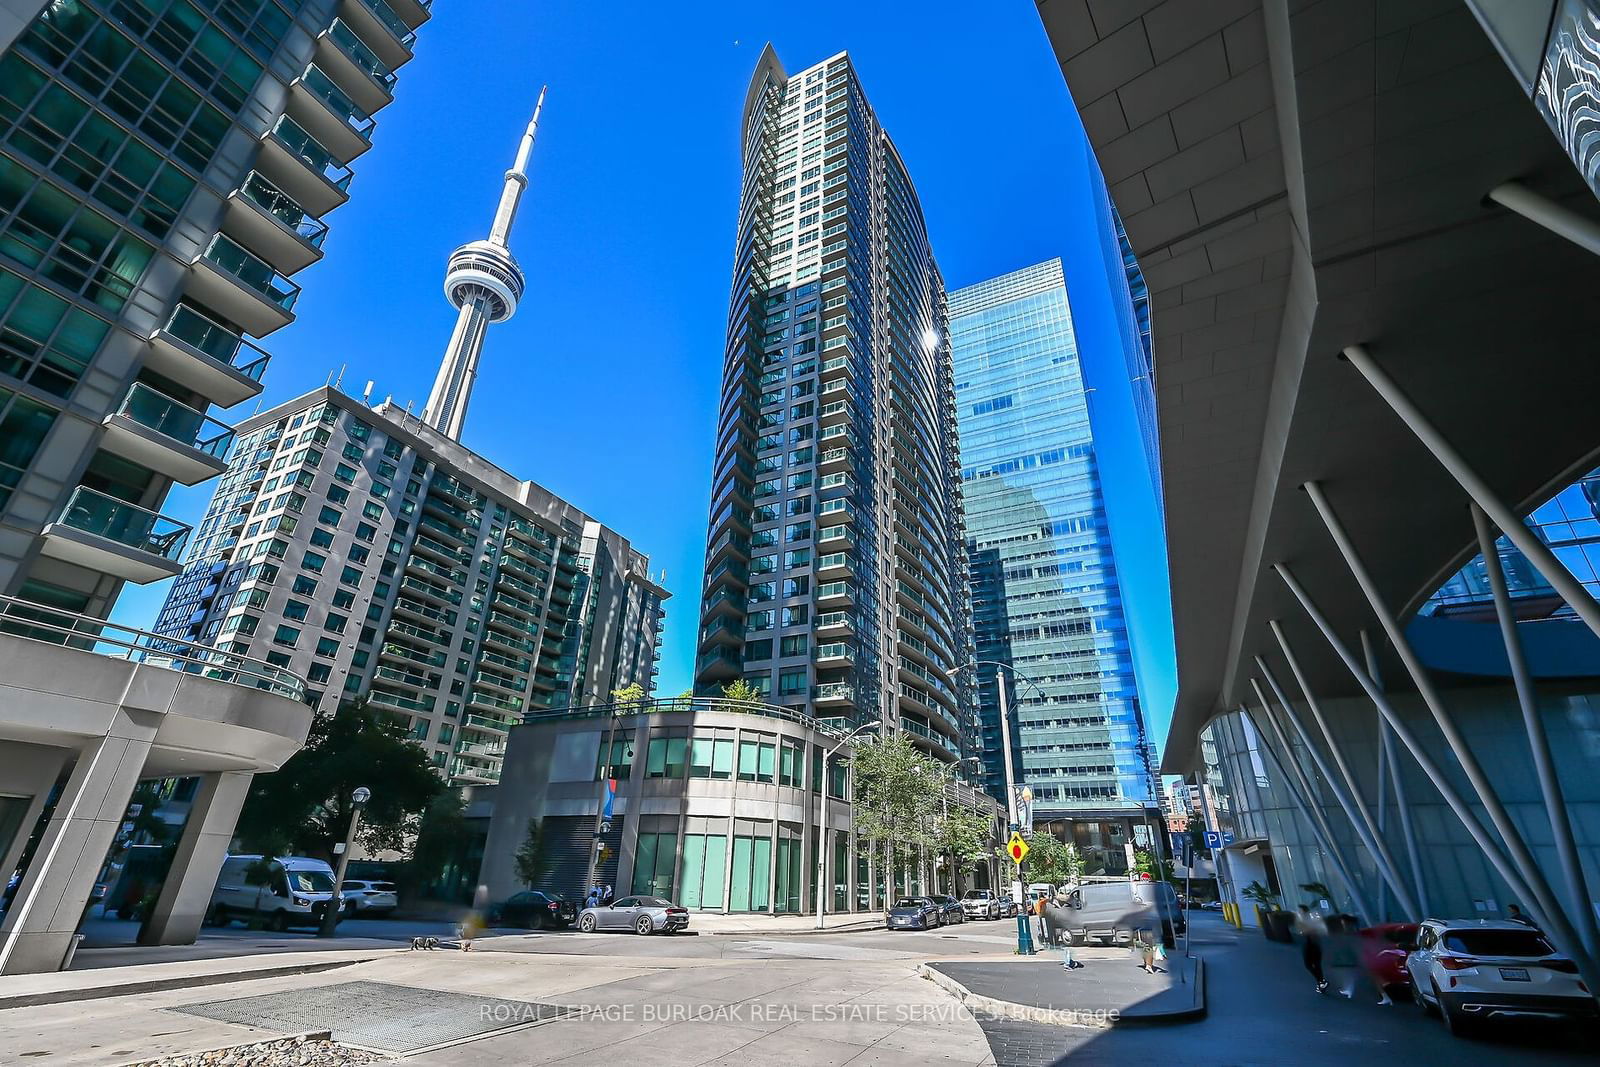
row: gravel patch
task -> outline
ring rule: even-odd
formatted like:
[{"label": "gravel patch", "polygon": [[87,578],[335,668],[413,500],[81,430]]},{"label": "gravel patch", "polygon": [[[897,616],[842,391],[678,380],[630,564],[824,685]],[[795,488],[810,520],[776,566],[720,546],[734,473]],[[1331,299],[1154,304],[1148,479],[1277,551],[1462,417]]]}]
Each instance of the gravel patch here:
[{"label": "gravel patch", "polygon": [[373,1053],[348,1047],[329,1040],[300,1036],[137,1062],[127,1067],[358,1067],[378,1061],[380,1057]]}]

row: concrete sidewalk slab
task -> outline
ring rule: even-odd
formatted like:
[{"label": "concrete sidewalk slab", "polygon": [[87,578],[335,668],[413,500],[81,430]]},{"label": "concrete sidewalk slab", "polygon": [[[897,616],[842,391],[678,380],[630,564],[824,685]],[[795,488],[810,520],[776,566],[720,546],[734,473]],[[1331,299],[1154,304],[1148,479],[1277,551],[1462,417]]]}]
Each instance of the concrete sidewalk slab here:
[{"label": "concrete sidewalk slab", "polygon": [[880,913],[834,915],[826,917],[824,929],[816,929],[814,915],[723,914],[695,913],[691,919],[691,930],[704,934],[717,935],[732,934],[743,935],[758,934],[766,936],[799,934],[804,935],[854,932],[881,929],[885,923]]},{"label": "concrete sidewalk slab", "polygon": [[931,961],[921,967],[922,974],[955,996],[972,1012],[1043,1023],[1093,1028],[1194,1019],[1205,1014],[1204,966],[1199,957],[1172,957],[1162,963],[1159,973],[1149,974],[1126,952],[1113,952],[1086,959],[1081,952],[1074,954],[1084,965],[1069,971],[1054,952],[1037,958],[999,961]]},{"label": "concrete sidewalk slab", "polygon": [[296,952],[293,957],[275,954],[179,961],[83,971],[70,971],[0,977],[0,1011],[179,989],[295,975],[313,974],[361,963],[376,958],[371,951]]}]

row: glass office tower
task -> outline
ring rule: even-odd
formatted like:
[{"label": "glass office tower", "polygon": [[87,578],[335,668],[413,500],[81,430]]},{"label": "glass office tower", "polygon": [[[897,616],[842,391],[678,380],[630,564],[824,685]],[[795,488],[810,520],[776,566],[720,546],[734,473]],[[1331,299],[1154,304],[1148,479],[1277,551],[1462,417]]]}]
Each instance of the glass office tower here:
[{"label": "glass office tower", "polygon": [[960,758],[969,728],[970,612],[957,464],[956,431],[944,289],[908,171],[865,97],[848,56],[842,53],[790,76],[768,46],[759,62],[745,103],[744,170],[714,475],[696,690],[713,694],[742,677],[770,700],[842,724],[879,720],[910,733],[922,749],[946,761]]},{"label": "glass office tower", "polygon": [[[1096,444],[1060,259],[1056,259],[953,292],[949,304],[956,379],[977,659],[1010,664],[1024,680],[1012,688],[1014,774],[1034,791],[1035,822],[1075,816],[1140,816],[1155,803],[1147,742],[1095,455]],[[978,673],[985,773],[991,794],[1004,798],[1004,775],[995,667],[980,664]]]}]

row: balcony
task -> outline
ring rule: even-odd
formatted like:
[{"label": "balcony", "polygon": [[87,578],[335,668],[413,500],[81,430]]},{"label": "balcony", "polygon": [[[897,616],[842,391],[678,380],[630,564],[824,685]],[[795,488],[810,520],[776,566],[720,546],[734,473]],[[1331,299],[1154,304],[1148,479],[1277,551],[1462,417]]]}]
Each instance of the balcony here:
[{"label": "balcony", "polygon": [[743,665],[740,653],[737,648],[718,648],[701,655],[696,664],[696,676],[709,681],[735,678],[741,674]]},{"label": "balcony", "polygon": [[221,474],[226,468],[226,454],[234,438],[233,429],[141,382],[135,382],[119,407],[103,420],[105,432],[100,445],[104,450],[137,463],[187,486]]},{"label": "balcony", "polygon": [[496,766],[480,766],[458,759],[451,764],[450,777],[452,784],[475,785],[490,785],[498,783],[501,777],[501,769]]},{"label": "balcony", "polygon": [[[533,642],[516,638],[489,627],[483,633],[481,639],[486,647],[491,646],[531,656],[537,651]],[[492,659],[493,654],[486,652],[484,658],[496,661],[506,658],[496,656]],[[527,670],[528,666],[517,669]],[[523,660],[527,662],[531,668],[531,661]]]},{"label": "balcony", "polygon": [[[441,669],[447,661],[447,654],[442,651],[428,653],[397,642],[390,642],[383,645],[380,650],[380,658],[399,660]],[[420,688],[423,683],[420,681],[409,683]]]},{"label": "balcony", "polygon": [[490,716],[474,714],[468,714],[463,718],[462,723],[464,727],[490,734],[494,736],[504,737],[508,734],[511,724],[501,718]]},{"label": "balcony", "polygon": [[370,114],[392,102],[396,74],[358,34],[344,20],[337,18],[317,39],[316,63],[334,77],[354,102]]},{"label": "balcony", "polygon": [[226,234],[216,234],[207,249],[191,261],[190,292],[195,298],[241,326],[253,336],[263,336],[294,321],[292,310],[299,294],[299,287],[276,272],[271,266],[243,248]]},{"label": "balcony", "polygon": [[183,570],[180,561],[191,527],[167,517],[80,485],[69,499],[59,518],[43,527],[41,554],[140,584],[176,576]]},{"label": "balcony", "polygon": [[[408,615],[432,623],[441,623],[446,626],[453,626],[457,619],[457,612],[435,608],[403,596],[396,598],[393,610],[395,614]],[[444,637],[430,635],[434,641],[446,641]]]},{"label": "balcony", "polygon": [[852,575],[854,571],[853,563],[847,553],[832,553],[818,557],[815,572],[818,577],[844,577]]},{"label": "balcony", "polygon": [[813,698],[815,703],[819,704],[856,703],[856,690],[851,684],[844,682],[831,682],[816,685],[813,690]]},{"label": "balcony", "polygon": [[472,680],[475,685],[481,684],[492,687],[504,693],[525,694],[527,689],[527,682],[525,678],[508,676],[492,671],[481,670],[474,673]]},{"label": "balcony", "polygon": [[369,694],[370,701],[377,704],[409,711],[433,712],[436,705],[436,698],[432,696],[416,699],[407,698],[400,695],[379,690],[374,688]]},{"label": "balcony", "polygon": [[524,635],[537,637],[541,628],[537,622],[523,619],[505,612],[492,611],[487,616],[486,623],[490,626],[496,626]]},{"label": "balcony", "polygon": [[322,258],[321,246],[329,229],[325,223],[308,213],[292,198],[258,171],[251,171],[237,190],[228,197],[227,228],[280,272],[291,275]]},{"label": "balcony", "polygon": [[201,394],[219,407],[230,407],[261,393],[261,377],[270,359],[267,353],[246,341],[238,331],[221,325],[187,304],[179,303],[166,324],[150,335],[145,364],[151,370]]},{"label": "balcony", "polygon": [[396,0],[393,6],[383,0],[342,0],[337,13],[388,67],[397,68],[412,58],[415,35],[413,28],[426,18],[409,23],[397,13],[396,8],[407,9],[414,15],[418,8],[427,9],[416,0]]},{"label": "balcony", "polygon": [[313,62],[290,86],[290,106],[297,122],[332,153],[334,159],[343,164],[347,164],[370,148],[375,120],[363,110]]},{"label": "balcony", "polygon": [[709,620],[702,630],[700,642],[702,647],[713,644],[726,644],[742,646],[745,638],[745,627],[744,620],[738,616],[718,615]]},{"label": "balcony", "polygon": [[517,697],[501,697],[475,688],[469,691],[468,706],[476,708],[488,708],[503,712],[520,713],[523,709],[524,703],[522,699]]},{"label": "balcony", "polygon": [[855,663],[855,655],[854,650],[849,644],[839,642],[824,644],[819,644],[815,651],[815,660],[819,667],[828,666],[837,666]]},{"label": "balcony", "polygon": [[849,582],[839,581],[820,583],[816,589],[816,601],[819,606],[825,603],[852,603],[853,595]]},{"label": "balcony", "polygon": [[353,172],[335,159],[332,153],[297,122],[285,115],[262,140],[262,151],[257,163],[276,185],[312,214],[322,215],[342,205],[348,198],[348,188]]}]

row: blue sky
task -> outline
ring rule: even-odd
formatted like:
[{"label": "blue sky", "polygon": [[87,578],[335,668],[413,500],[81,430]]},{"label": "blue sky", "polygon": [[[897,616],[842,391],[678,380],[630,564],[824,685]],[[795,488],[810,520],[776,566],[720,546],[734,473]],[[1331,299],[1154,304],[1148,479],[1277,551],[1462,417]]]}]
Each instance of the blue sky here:
[{"label": "blue sky", "polygon": [[[450,250],[487,232],[499,187],[541,83],[550,91],[512,244],[529,282],[516,318],[492,329],[463,440],[485,457],[566,497],[646,551],[672,591],[660,685],[665,694],[684,690],[691,674],[738,187],[740,113],[752,68],[769,39],[790,71],[849,50],[873,104],[911,169],[948,287],[959,287],[1059,255],[1064,259],[1083,361],[1094,388],[1101,460],[1147,714],[1162,739],[1175,688],[1163,545],[1136,433],[1093,224],[1082,131],[1032,3],[924,3],[915,8],[859,3],[757,4],[698,0],[690,4],[445,0],[419,35],[416,59],[401,69],[395,102],[379,114],[373,149],[355,162],[351,203],[331,214],[325,261],[302,272],[297,322],[262,342],[273,355],[262,403],[269,406],[315,387],[345,366],[344,387],[355,395],[375,379],[375,396],[422,406],[454,320],[440,288]],[[132,626],[152,623],[167,589],[163,584],[126,590],[113,617]],[[165,511],[192,522],[202,514],[214,483],[173,492]],[[253,401],[222,416],[243,419]]]}]

